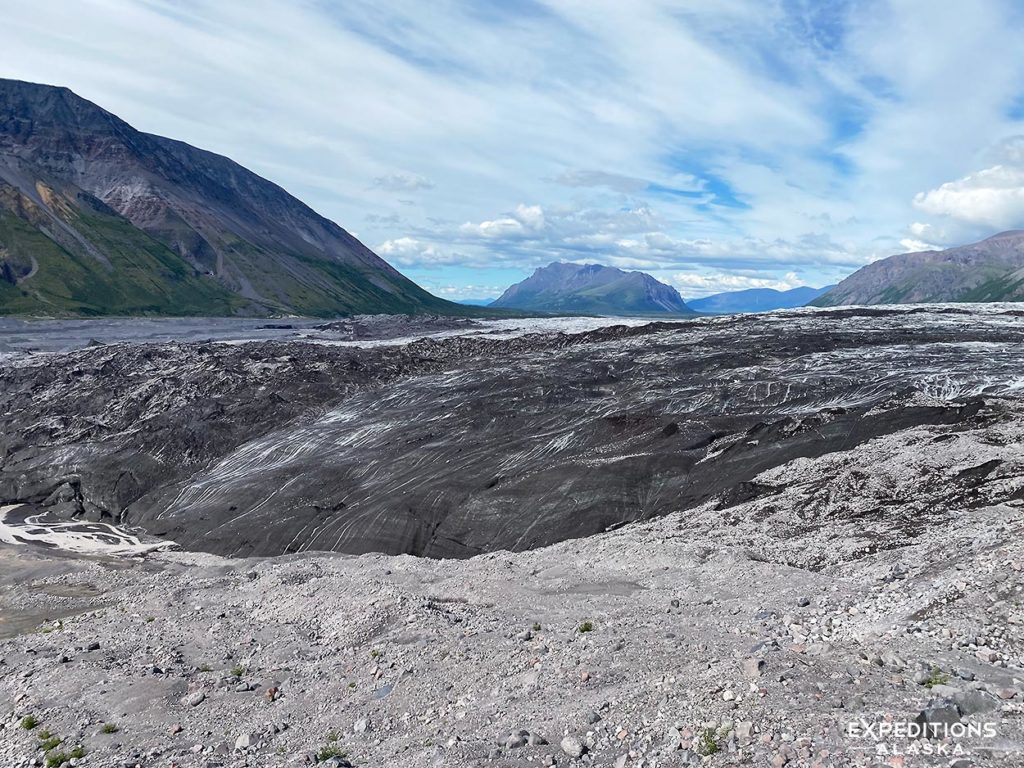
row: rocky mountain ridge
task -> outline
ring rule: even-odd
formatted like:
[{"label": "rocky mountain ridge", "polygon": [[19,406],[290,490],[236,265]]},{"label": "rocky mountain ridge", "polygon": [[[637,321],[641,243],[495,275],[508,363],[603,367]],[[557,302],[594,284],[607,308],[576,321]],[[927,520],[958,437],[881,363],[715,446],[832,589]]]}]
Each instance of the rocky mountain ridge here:
[{"label": "rocky mountain ridge", "polygon": [[296,314],[326,316],[364,312],[467,314],[467,310],[424,292],[348,233],[278,187],[227,158],[167,138],[139,132],[109,112],[63,88],[0,79],[0,312],[7,314],[124,314],[233,315]]},{"label": "rocky mountain ridge", "polygon": [[698,312],[725,314],[739,312],[759,312],[795,308],[804,306],[836,286],[817,287],[801,286],[783,291],[769,288],[756,288],[725,292],[688,300],[686,305]]},{"label": "rocky mountain ridge", "polygon": [[554,263],[538,269],[530,277],[510,287],[489,306],[553,313],[590,313],[625,316],[684,315],[693,313],[675,289],[642,272],[629,272],[596,264]]},{"label": "rocky mountain ridge", "polygon": [[811,303],[822,307],[846,305],[907,304],[938,302],[987,302],[1024,300],[1024,229],[1000,233],[980,242],[937,251],[927,251],[895,255],[866,265]]}]

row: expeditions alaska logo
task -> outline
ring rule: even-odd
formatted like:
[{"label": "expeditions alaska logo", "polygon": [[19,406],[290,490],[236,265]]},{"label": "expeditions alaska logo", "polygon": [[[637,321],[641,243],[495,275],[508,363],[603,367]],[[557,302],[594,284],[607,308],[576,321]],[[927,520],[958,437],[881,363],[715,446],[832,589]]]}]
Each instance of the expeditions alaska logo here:
[{"label": "expeditions alaska logo", "polygon": [[904,758],[917,757],[933,757],[956,758],[971,755],[973,750],[982,750],[981,745],[998,737],[997,722],[964,723],[957,720],[927,720],[919,716],[913,721],[892,716],[874,720],[863,717],[846,723],[845,736],[849,739],[869,742],[871,746],[853,747],[859,751],[869,751],[881,758],[891,757],[899,760],[892,765],[906,765]]}]

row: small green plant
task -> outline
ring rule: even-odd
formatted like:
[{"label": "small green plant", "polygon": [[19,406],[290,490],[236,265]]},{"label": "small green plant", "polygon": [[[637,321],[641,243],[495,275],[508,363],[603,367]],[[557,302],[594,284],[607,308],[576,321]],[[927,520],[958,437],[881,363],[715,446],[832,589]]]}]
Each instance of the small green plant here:
[{"label": "small green plant", "polygon": [[46,757],[46,764],[47,768],[55,768],[73,759],[82,759],[85,755],[85,749],[81,746],[77,746],[68,753],[62,752],[57,752]]},{"label": "small green plant", "polygon": [[101,729],[101,733],[106,734],[111,734],[119,732],[119,726],[114,723],[105,723]]},{"label": "small green plant", "polygon": [[40,740],[45,740],[51,738],[52,734],[49,730],[43,729],[36,734]]},{"label": "small green plant", "polygon": [[352,681],[348,683],[348,688],[352,690],[356,689],[357,685],[354,681]]},{"label": "small green plant", "polygon": [[586,633],[594,631],[594,626],[592,622],[588,620],[589,621],[585,621],[579,625],[578,630],[579,633]]},{"label": "small green plant", "polygon": [[720,748],[718,743],[716,730],[712,728],[705,728],[699,738],[696,750],[699,755],[704,756],[708,756],[719,752]]},{"label": "small green plant", "polygon": [[532,627],[532,631],[537,632],[541,631],[542,627],[540,623],[534,623]]},{"label": "small green plant", "polygon": [[40,747],[44,752],[48,752],[61,744],[62,740],[59,736],[48,735],[43,739],[41,734],[41,740]]},{"label": "small green plant", "polygon": [[944,685],[948,683],[950,679],[949,675],[943,672],[939,668],[934,668],[929,677],[924,684],[929,689],[938,685]]},{"label": "small green plant", "polygon": [[38,724],[38,720],[32,714],[24,716],[20,722],[21,729],[22,728],[25,730],[31,730],[35,728]]},{"label": "small green plant", "polygon": [[212,667],[208,664],[202,664],[198,669],[198,671],[202,672],[207,673],[212,671]]},{"label": "small green plant", "polygon": [[331,730],[327,733],[325,737],[327,741],[332,743],[337,742],[339,737],[336,731]]},{"label": "small green plant", "polygon": [[230,674],[235,677],[241,677],[245,674],[246,670],[244,666],[240,665],[237,665],[230,670]]},{"label": "small green plant", "polygon": [[377,649],[372,649],[370,652],[370,657],[374,659],[380,658],[383,654],[383,653]]},{"label": "small green plant", "polygon": [[334,744],[330,744],[323,747],[316,753],[316,762],[323,762],[335,757],[342,758],[346,757],[347,753]]},{"label": "small green plant", "polygon": [[152,616],[147,616],[145,619],[145,623],[151,623],[156,619]]}]

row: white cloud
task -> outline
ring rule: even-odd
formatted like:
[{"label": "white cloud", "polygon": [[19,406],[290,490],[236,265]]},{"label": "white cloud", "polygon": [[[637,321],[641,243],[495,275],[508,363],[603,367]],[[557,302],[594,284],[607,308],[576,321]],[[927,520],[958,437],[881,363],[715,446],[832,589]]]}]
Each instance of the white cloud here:
[{"label": "white cloud", "polygon": [[930,243],[912,238],[904,238],[899,241],[899,244],[905,253],[910,253],[934,250],[939,250],[940,248]]},{"label": "white cloud", "polygon": [[376,249],[377,253],[393,265],[402,266],[412,266],[428,264],[434,265],[457,264],[461,262],[462,257],[444,252],[434,244],[424,242],[411,237],[402,237],[382,242]]},{"label": "white cloud", "polygon": [[433,189],[434,185],[429,179],[421,175],[401,172],[375,177],[373,181],[373,186],[387,191],[402,192]]},{"label": "white cloud", "polygon": [[517,219],[508,217],[484,221],[477,223],[466,222],[460,227],[460,231],[467,235],[473,235],[484,238],[501,238],[521,235],[524,231],[522,223]]},{"label": "white cloud", "polygon": [[476,284],[461,284],[457,285],[445,284],[440,285],[427,283],[424,287],[436,296],[453,300],[496,298],[503,293],[507,286]]},{"label": "white cloud", "polygon": [[515,219],[521,223],[526,230],[539,231],[543,229],[545,225],[545,217],[543,209],[538,205],[525,205],[521,204],[516,207],[514,214]]},{"label": "white cloud", "polygon": [[[227,3],[210,0],[37,0],[6,4],[0,31],[5,76],[66,85],[140,127],[228,155],[286,188],[344,227],[356,227],[398,265],[433,263],[468,285],[483,279],[456,270],[514,266],[524,271],[553,258],[686,267],[739,276],[758,264],[782,281],[792,269],[816,269],[817,283],[905,247],[900,240],[953,244],[1020,221],[1016,182],[994,179],[994,170],[1024,168],[1024,122],[1008,112],[1024,90],[1021,16],[1010,1],[865,0],[854,3],[664,0],[555,0],[489,4],[487,14],[471,3],[288,2],[279,0]],[[910,222],[935,229],[916,232]]]},{"label": "white cloud", "polygon": [[510,215],[477,223],[466,222],[458,230],[465,235],[491,239],[517,239],[534,234],[539,233],[544,229],[546,222],[544,211],[539,205],[529,205],[519,204]]},{"label": "white cloud", "polygon": [[685,298],[701,297],[718,293],[758,288],[769,288],[785,291],[805,284],[795,272],[786,273],[782,278],[767,278],[717,272],[702,274],[681,272],[673,274],[665,281],[676,287]]},{"label": "white cloud", "polygon": [[931,214],[951,217],[968,222],[988,225],[999,228],[1007,228],[1024,225],[1024,167],[998,165],[969,175],[955,181],[945,183],[933,190],[917,194],[914,199],[915,207]]}]

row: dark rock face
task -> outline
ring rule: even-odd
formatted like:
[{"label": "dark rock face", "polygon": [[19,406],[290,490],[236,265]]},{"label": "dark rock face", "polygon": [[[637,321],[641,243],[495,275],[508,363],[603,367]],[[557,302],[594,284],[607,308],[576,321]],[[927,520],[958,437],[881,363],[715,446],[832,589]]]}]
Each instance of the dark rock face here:
[{"label": "dark rock face", "polygon": [[628,272],[595,264],[583,265],[557,262],[536,270],[532,276],[506,290],[491,306],[554,313],[588,313],[618,315],[636,315],[693,314],[688,307],[675,289],[642,272]]},{"label": "dark rock face", "polygon": [[811,304],[824,307],[847,305],[904,304],[936,302],[1024,301],[1024,231],[1007,231],[980,242],[941,251],[929,251],[896,255],[864,266]]},{"label": "dark rock face", "polygon": [[405,278],[348,233],[278,187],[228,159],[173,140],[139,132],[118,118],[66,89],[0,79],[0,313],[44,311],[50,313],[219,315],[288,312],[319,316],[363,312],[410,312],[431,311],[466,315],[466,309],[433,297]]},{"label": "dark rock face", "polygon": [[[66,515],[126,522],[195,549],[235,555],[269,555],[313,549],[464,557],[494,549],[526,549],[689,508],[718,497],[724,507],[781,491],[755,479],[761,472],[797,459],[846,451],[880,436],[922,425],[963,425],[1000,418],[1000,398],[1024,380],[1023,327],[1008,314],[940,311],[845,310],[617,326],[579,334],[533,334],[500,341],[464,336],[364,349],[301,343],[107,345],[59,355],[16,358],[0,370],[0,501],[32,503]],[[961,507],[993,502],[999,465],[933,482],[922,476],[919,496],[877,514],[901,514],[900,528],[909,538],[925,525],[937,493]],[[816,516],[813,501],[795,514]]]}]

